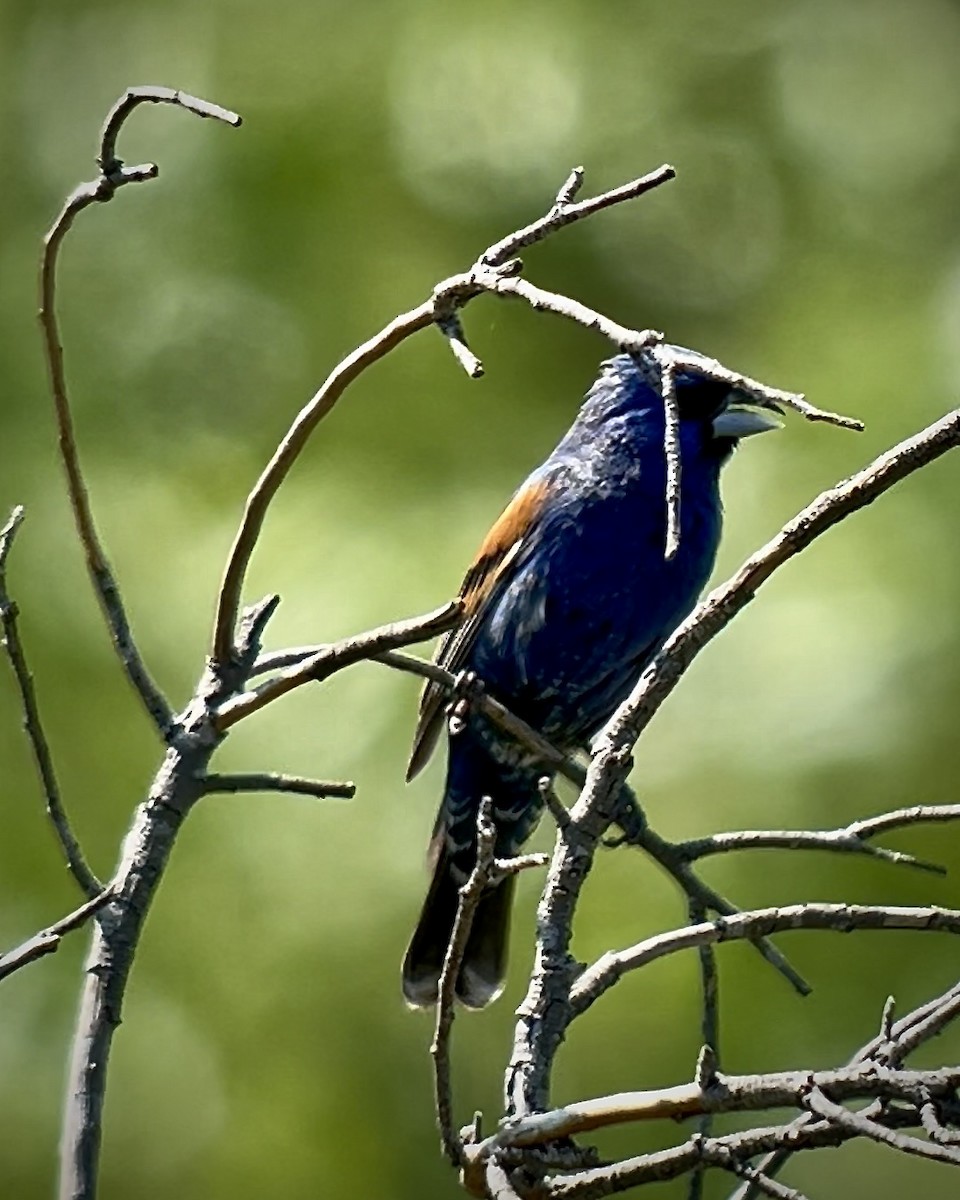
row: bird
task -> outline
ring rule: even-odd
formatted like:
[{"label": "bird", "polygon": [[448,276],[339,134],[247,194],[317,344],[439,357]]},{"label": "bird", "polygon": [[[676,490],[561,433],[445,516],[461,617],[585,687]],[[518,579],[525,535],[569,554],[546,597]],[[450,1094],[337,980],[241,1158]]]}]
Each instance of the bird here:
[{"label": "bird", "polygon": [[[476,677],[488,692],[567,755],[585,748],[628,694],[641,672],[696,603],[713,568],[721,532],[720,472],[741,439],[781,426],[778,420],[744,393],[717,379],[703,355],[669,346],[683,366],[675,375],[681,469],[679,546],[672,558],[664,556],[667,526],[665,428],[661,354],[621,354],[604,361],[572,425],[546,460],[526,478],[484,539],[460,589],[463,622],[442,640],[434,661],[452,672]],[[432,878],[402,966],[402,992],[410,1008],[429,1008],[438,1002],[439,980],[457,910],[459,892],[477,861],[477,815],[482,798],[491,797],[496,857],[515,857],[538,824],[544,804],[541,780],[552,773],[537,756],[494,728],[477,708],[468,704],[466,716],[451,722],[446,781],[427,856]],[[456,998],[468,1009],[484,1008],[500,994],[504,982],[515,875],[508,875],[481,894],[455,984]],[[440,683],[428,682],[423,689],[407,780],[421,772],[441,736],[448,697]]]}]

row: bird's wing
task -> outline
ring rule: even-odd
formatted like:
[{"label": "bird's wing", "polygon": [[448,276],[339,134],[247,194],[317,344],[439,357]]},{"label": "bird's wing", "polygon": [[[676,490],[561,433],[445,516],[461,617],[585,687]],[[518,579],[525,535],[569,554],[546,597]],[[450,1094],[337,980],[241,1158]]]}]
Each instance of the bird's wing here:
[{"label": "bird's wing", "polygon": [[[485,538],[461,586],[460,597],[464,605],[465,621],[442,640],[434,660],[437,664],[454,673],[461,669],[481,629],[520,555],[526,551],[550,492],[550,479],[540,478],[529,481],[518,491]],[[417,726],[406,776],[408,781],[416,776],[430,758],[442,728],[446,693],[440,685],[428,681],[422,692]]]}]

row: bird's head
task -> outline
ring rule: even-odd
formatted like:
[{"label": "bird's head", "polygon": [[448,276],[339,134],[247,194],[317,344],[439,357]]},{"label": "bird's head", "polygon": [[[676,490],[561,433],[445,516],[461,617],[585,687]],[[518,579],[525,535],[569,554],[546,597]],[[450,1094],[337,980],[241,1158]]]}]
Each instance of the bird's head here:
[{"label": "bird's head", "polygon": [[[734,387],[713,377],[710,360],[690,350],[668,347],[676,350],[687,365],[676,373],[675,386],[680,422],[682,456],[702,456],[721,463],[727,460],[742,438],[782,427],[775,414],[780,411],[771,403],[764,404]],[[632,414],[640,417],[651,441],[662,445],[665,421],[659,361],[652,355],[636,358],[620,355],[604,363],[602,373],[588,396],[584,414],[591,425]],[[697,362],[702,361],[703,369],[698,371]]]},{"label": "bird's head", "polygon": [[676,375],[676,390],[681,426],[700,425],[701,435],[707,434],[709,449],[717,454],[721,461],[725,461],[743,438],[781,428],[782,424],[775,414],[782,411],[771,403],[761,403],[743,391],[710,377],[708,360],[704,359],[704,372],[698,371],[691,361],[701,359],[700,355],[684,350],[683,357],[690,365]]}]

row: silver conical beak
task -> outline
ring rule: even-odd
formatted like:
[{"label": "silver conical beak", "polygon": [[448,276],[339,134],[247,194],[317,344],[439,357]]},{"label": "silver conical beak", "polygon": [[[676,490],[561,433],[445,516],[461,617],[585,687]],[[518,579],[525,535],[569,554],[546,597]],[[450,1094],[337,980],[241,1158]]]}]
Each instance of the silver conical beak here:
[{"label": "silver conical beak", "polygon": [[782,423],[766,409],[733,401],[712,421],[713,437],[720,438],[740,439],[757,434],[782,428]]}]

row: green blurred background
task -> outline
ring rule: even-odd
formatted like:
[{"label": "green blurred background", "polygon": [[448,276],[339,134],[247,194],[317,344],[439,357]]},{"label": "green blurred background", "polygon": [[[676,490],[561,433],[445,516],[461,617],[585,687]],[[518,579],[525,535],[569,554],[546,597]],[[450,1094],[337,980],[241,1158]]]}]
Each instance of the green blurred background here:
[{"label": "green blurred background", "polygon": [[[588,167],[586,195],[670,160],[680,179],[636,204],[595,218],[526,254],[529,277],[599,308],[868,422],[863,436],[789,419],[787,431],[746,448],[727,474],[728,526],[718,579],[813,495],[956,403],[960,314],[960,5],[942,0],[619,2],[366,3],[5,0],[0,5],[0,406],[0,506],[29,508],[10,574],[67,802],[94,868],[106,875],[159,751],[109,649],[70,528],[34,316],[38,241],[69,188],[90,176],[100,119],[128,83],[180,86],[244,113],[239,133],[169,109],[140,111],[120,142],[127,161],[159,160],[162,178],[83,216],[64,253],[60,303],[78,428],[96,510],[146,656],[175,703],[184,702],[202,665],[217,581],[245,493],[294,413],[340,357],[502,234],[542,213],[574,162]],[[209,799],[190,819],[146,930],[113,1060],[106,1115],[102,1195],[143,1200],[365,1195],[396,1199],[459,1194],[438,1152],[431,1107],[428,1019],[401,1007],[397,966],[422,894],[422,850],[443,776],[439,761],[409,790],[401,782],[416,703],[416,682],[367,664],[277,705],[233,734],[217,765],[356,779],[353,804],[271,796]],[[946,460],[910,480],[785,569],[698,663],[642,742],[634,778],[656,827],[670,837],[747,826],[830,826],[907,803],[955,801],[959,566],[956,463]],[[323,426],[272,509],[246,596],[283,593],[270,644],[324,640],[443,603],[509,492],[566,428],[606,346],[584,330],[484,299],[465,318],[487,378],[470,383],[429,331],[368,373]],[[888,991],[907,1009],[958,978],[958,944],[943,934],[792,934],[780,942],[817,987],[805,1002],[741,946],[721,950],[725,1065],[735,1071],[835,1064],[874,1032]],[[85,936],[0,987],[0,1172],[4,1196],[30,1200],[52,1194],[62,1084]],[[689,1079],[699,1042],[697,963],[684,955],[622,983],[572,1032],[557,1069],[557,1101]],[[886,840],[953,866],[946,881],[867,860],[765,853],[710,863],[708,877],[744,906],[817,899],[958,904],[957,831],[943,826]],[[77,901],[43,815],[7,670],[0,673],[0,945],[11,946]],[[575,949],[583,959],[682,921],[680,898],[650,863],[625,850],[602,855],[584,900]],[[459,1117],[498,1116],[501,1076],[530,954],[537,879],[524,877],[509,990],[493,1010],[456,1023],[455,1078]],[[787,1179],[817,1198],[946,1191],[947,1169],[860,1146],[799,1159]],[[675,1126],[625,1130],[603,1148],[629,1154],[685,1136]],[[927,1052],[947,1061],[960,1047],[955,1034]]]}]

